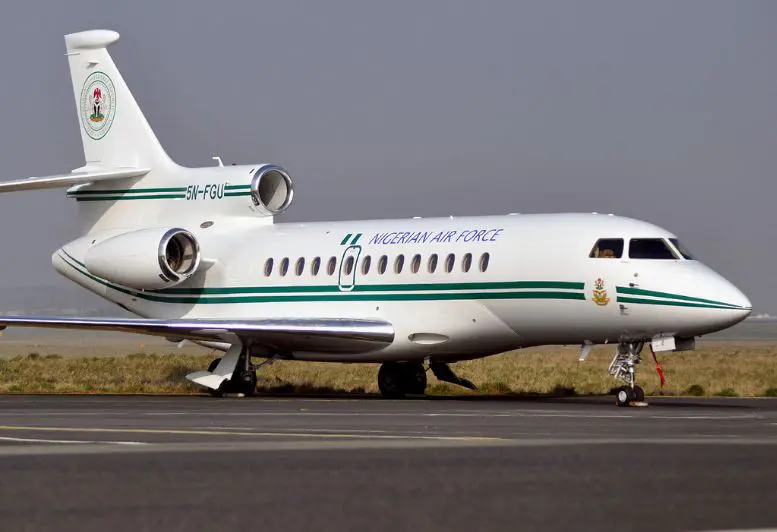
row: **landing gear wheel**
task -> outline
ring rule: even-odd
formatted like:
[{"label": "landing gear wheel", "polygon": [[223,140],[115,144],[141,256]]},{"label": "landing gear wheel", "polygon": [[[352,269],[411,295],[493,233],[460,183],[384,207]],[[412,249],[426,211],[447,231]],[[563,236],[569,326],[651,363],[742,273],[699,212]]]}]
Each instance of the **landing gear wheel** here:
[{"label": "landing gear wheel", "polygon": [[638,402],[643,402],[645,401],[645,397],[644,390],[639,386],[635,385],[633,389],[633,392],[635,397],[635,401]]},{"label": "landing gear wheel", "polygon": [[381,365],[378,376],[378,385],[382,396],[388,398],[404,398],[407,394],[416,395],[424,395],[427,384],[426,372],[423,365],[419,363],[385,363]]},{"label": "landing gear wheel", "polygon": [[248,370],[241,369],[235,371],[235,373],[230,381],[236,392],[237,393],[241,393],[246,396],[252,396],[256,394],[257,378],[256,371],[252,369]]},{"label": "landing gear wheel", "polygon": [[616,392],[616,405],[619,407],[627,407],[631,402],[636,400],[634,390],[629,386],[625,386],[620,388]]},{"label": "landing gear wheel", "polygon": [[399,363],[385,363],[381,365],[378,375],[378,385],[380,392],[383,397],[395,399],[404,398],[406,392],[404,384],[403,371],[404,368]]},{"label": "landing gear wheel", "polygon": [[426,371],[423,364],[415,364],[407,363],[404,368],[405,390],[407,394],[418,395],[424,395],[427,385],[427,380]]},{"label": "landing gear wheel", "polygon": [[[235,370],[231,379],[223,382],[217,390],[209,389],[208,392],[212,397],[223,397],[225,393],[240,393],[246,396],[252,396],[256,394],[257,378],[256,372],[251,365],[252,369],[246,370],[239,366]],[[221,358],[216,358],[208,365],[208,371],[213,372],[221,361]]]}]

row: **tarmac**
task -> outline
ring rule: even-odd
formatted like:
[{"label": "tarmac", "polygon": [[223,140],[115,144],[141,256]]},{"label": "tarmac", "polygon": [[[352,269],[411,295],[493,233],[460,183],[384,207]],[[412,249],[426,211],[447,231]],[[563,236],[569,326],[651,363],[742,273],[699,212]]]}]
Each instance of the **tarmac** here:
[{"label": "tarmac", "polygon": [[394,401],[370,397],[298,398],[273,397],[239,398],[124,396],[0,396],[0,530],[187,530],[371,530],[721,530],[777,527],[777,399],[702,399],[650,398],[649,408],[617,408],[610,397],[551,399],[438,398]]}]

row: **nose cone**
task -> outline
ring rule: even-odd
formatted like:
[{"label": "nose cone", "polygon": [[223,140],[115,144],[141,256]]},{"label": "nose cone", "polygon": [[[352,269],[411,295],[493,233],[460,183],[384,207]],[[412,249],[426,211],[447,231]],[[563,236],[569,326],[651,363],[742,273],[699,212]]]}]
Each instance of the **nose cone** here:
[{"label": "nose cone", "polygon": [[742,321],[750,315],[752,311],[752,303],[746,295],[732,283],[718,274],[710,271],[711,274],[708,280],[709,284],[709,293],[714,294],[711,298],[719,303],[717,315],[714,321],[714,330],[722,330],[732,326]]},{"label": "nose cone", "polygon": [[736,292],[736,295],[731,297],[732,304],[737,306],[738,308],[729,311],[731,323],[727,326],[732,326],[742,321],[750,315],[752,311],[752,304],[746,295],[733,285],[731,285],[731,289]]}]

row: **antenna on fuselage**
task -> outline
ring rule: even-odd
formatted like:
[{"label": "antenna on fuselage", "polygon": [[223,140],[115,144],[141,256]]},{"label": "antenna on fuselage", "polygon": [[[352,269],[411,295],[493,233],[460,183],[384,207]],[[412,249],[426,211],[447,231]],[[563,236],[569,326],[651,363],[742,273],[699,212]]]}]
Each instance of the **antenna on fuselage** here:
[{"label": "antenna on fuselage", "polygon": [[224,165],[222,160],[220,156],[213,156],[212,159],[218,162],[218,166],[221,167],[225,166]]}]

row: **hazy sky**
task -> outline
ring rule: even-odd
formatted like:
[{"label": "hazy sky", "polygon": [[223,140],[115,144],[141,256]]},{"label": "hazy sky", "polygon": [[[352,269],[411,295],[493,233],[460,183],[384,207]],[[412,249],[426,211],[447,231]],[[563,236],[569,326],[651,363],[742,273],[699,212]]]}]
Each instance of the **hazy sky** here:
[{"label": "hazy sky", "polygon": [[[292,171],[296,185],[295,203],[283,221],[560,211],[609,212],[648,220],[676,232],[699,257],[743,289],[759,311],[777,311],[775,200],[777,189],[777,1],[507,1],[417,0],[320,2],[221,0],[141,1],[33,0],[6,4],[0,22],[0,147],[2,180],[68,171],[84,164],[62,35],[91,28],[115,29],[123,38],[110,51],[164,146],[175,160],[188,166],[209,165],[215,153],[229,163],[278,162]],[[59,190],[0,195],[1,287],[64,284],[49,263],[52,251],[76,235],[76,205]]]}]

